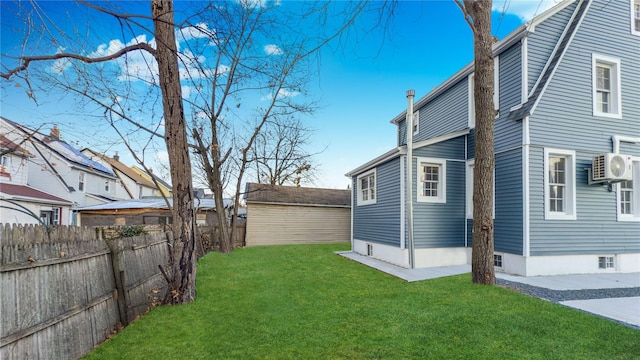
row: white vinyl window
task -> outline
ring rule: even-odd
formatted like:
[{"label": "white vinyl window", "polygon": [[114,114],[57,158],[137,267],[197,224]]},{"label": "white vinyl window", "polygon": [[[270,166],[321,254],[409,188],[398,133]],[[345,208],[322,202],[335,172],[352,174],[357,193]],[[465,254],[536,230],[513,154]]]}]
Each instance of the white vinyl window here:
[{"label": "white vinyl window", "polygon": [[615,264],[614,257],[612,256],[600,256],[598,259],[599,265],[599,269],[613,269],[615,268]]},{"label": "white vinyl window", "polygon": [[631,20],[631,33],[635,35],[640,35],[640,0],[630,0],[631,14],[630,18]]},{"label": "white vinyl window", "polygon": [[60,225],[61,224],[60,219],[61,208],[57,207],[54,207],[52,213],[52,224],[56,225]]},{"label": "white vinyl window", "polygon": [[621,118],[621,113],[620,59],[602,55],[592,54],[593,70],[593,115],[598,116]]},{"label": "white vinyl window", "polygon": [[104,186],[105,192],[109,193],[108,192],[110,191],[110,182],[109,180],[105,180]]},{"label": "white vinyl window", "polygon": [[376,188],[376,171],[374,168],[373,170],[363,174],[357,177],[357,189],[358,193],[357,200],[357,205],[366,205],[375,204],[377,195]]},{"label": "white vinyl window", "polygon": [[575,172],[575,152],[566,150],[554,149],[545,148],[544,152],[545,160],[544,165],[545,207],[545,219],[576,220],[576,201]]},{"label": "white vinyl window", "polygon": [[418,165],[417,169],[418,173],[417,194],[417,202],[425,202],[446,203],[446,160],[430,158],[418,158]]},{"label": "white vinyl window", "polygon": [[79,173],[78,183],[78,187],[79,191],[84,191],[85,189],[85,174],[83,173]]},{"label": "white vinyl window", "polygon": [[413,134],[414,136],[418,134],[419,134],[420,124],[419,111],[415,111],[413,117]]},{"label": "white vinyl window", "polygon": [[640,221],[640,161],[633,161],[633,175],[632,180],[628,180],[618,183],[617,188],[617,213],[619,221]]}]

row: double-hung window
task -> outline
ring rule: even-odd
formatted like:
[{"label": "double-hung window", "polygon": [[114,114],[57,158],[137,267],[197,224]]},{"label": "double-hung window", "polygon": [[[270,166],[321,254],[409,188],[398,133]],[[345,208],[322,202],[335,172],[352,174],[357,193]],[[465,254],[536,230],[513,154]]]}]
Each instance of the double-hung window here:
[{"label": "double-hung window", "polygon": [[415,111],[417,112],[414,112],[412,123],[413,123],[413,134],[414,136],[418,134],[419,134],[420,123],[419,112],[420,111]]},{"label": "double-hung window", "polygon": [[359,205],[367,205],[376,203],[376,198],[377,194],[376,189],[376,170],[374,169],[357,177],[357,186],[358,184],[357,192],[358,190],[357,203]]},{"label": "double-hung window", "polygon": [[545,202],[545,219],[553,219],[576,220],[576,199],[575,172],[575,152],[566,150],[544,148],[544,182],[545,190],[544,194]]},{"label": "double-hung window", "polygon": [[621,118],[621,113],[620,61],[620,59],[602,55],[592,54],[593,90],[593,115],[598,116]]},{"label": "double-hung window", "polygon": [[640,159],[633,161],[632,173],[633,175],[632,180],[628,180],[618,183],[617,188],[617,213],[619,221],[640,221]]},{"label": "double-hung window", "polygon": [[78,183],[78,187],[79,191],[84,191],[85,189],[85,174],[83,173],[79,173]]},{"label": "double-hung window", "polygon": [[446,160],[429,158],[418,158],[418,165],[417,170],[419,175],[417,187],[417,202],[427,202],[446,203]]}]

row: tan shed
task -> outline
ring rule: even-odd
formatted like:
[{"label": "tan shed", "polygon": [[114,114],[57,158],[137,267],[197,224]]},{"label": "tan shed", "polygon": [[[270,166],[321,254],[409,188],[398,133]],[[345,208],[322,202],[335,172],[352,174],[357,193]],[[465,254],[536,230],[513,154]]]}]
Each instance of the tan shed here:
[{"label": "tan shed", "polygon": [[245,199],[247,207],[246,246],[286,244],[311,244],[341,242],[350,242],[351,223],[350,206],[351,195],[349,190],[344,190],[298,187],[248,183]]}]

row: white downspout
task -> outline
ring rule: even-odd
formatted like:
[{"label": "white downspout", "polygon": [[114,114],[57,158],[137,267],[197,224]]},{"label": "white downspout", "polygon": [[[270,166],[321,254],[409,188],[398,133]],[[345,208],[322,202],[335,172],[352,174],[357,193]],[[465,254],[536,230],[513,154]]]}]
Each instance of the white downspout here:
[{"label": "white downspout", "polygon": [[619,154],[620,144],[620,142],[626,142],[631,143],[640,144],[640,138],[638,137],[633,137],[617,135],[613,135],[615,136],[612,136],[613,149],[613,153],[618,154]]},{"label": "white downspout", "polygon": [[408,231],[409,258],[410,268],[415,268],[415,260],[413,232],[413,201],[412,197],[413,193],[413,117],[413,110],[415,91],[413,90],[407,90],[406,95],[408,103],[406,119],[407,126],[406,129],[406,138],[407,154],[406,158],[407,166],[407,172],[406,176],[407,180],[407,184],[405,192],[406,196]]}]

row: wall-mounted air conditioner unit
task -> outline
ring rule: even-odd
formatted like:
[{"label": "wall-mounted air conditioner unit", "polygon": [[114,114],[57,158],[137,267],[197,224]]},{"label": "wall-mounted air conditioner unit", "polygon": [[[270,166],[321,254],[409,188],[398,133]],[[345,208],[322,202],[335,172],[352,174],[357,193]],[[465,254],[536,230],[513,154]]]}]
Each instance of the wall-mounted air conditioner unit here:
[{"label": "wall-mounted air conditioner unit", "polygon": [[632,179],[632,162],[630,156],[626,155],[611,153],[604,154],[601,154],[593,158],[592,173],[592,181],[623,181]]}]

